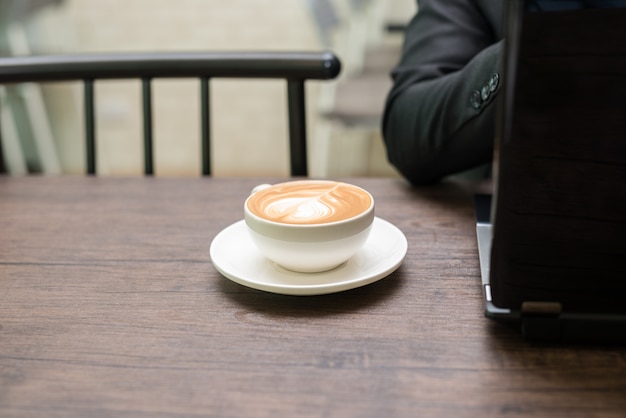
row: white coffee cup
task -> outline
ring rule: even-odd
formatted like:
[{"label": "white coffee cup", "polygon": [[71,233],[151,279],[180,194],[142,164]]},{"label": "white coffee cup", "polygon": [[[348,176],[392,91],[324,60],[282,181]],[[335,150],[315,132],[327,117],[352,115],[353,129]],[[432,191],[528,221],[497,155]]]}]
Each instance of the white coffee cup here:
[{"label": "white coffee cup", "polygon": [[362,247],[369,235],[374,217],[374,200],[370,193],[359,187],[347,183],[323,180],[300,180],[270,185],[263,185],[255,188],[244,204],[244,219],[252,239],[262,254],[275,263],[287,269],[299,272],[319,272],[332,269],[347,261]]}]

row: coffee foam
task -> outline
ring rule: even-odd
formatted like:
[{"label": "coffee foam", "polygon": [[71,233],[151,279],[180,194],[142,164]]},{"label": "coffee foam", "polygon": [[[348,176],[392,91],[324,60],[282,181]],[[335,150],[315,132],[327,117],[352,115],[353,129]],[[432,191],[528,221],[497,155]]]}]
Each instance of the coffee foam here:
[{"label": "coffee foam", "polygon": [[278,184],[257,192],[250,197],[247,204],[250,211],[260,217],[275,222],[291,224],[312,224],[329,223],[351,218],[367,210],[372,204],[370,195],[357,187],[345,183],[325,181],[303,181]]}]

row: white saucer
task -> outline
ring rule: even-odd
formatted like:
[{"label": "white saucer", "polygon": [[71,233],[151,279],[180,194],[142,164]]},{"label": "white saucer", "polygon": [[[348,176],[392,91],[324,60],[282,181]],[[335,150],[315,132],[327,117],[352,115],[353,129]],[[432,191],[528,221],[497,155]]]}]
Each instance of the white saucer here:
[{"label": "white saucer", "polygon": [[222,230],[213,240],[210,247],[210,255],[215,268],[228,279],[245,286],[269,292],[288,295],[318,295],[343,291],[370,284],[387,276],[398,268],[406,255],[407,241],[403,233],[392,224],[379,218],[375,218],[370,236],[359,252],[345,263],[329,271],[318,273],[299,273],[287,270],[266,259],[257,249],[250,238],[244,220],[237,222]]}]

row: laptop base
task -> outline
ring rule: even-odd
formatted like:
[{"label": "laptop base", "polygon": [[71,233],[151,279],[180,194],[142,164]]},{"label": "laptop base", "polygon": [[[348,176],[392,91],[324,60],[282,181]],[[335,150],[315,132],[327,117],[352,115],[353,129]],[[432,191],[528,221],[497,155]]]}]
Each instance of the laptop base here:
[{"label": "laptop base", "polygon": [[562,312],[559,304],[543,303],[525,303],[518,309],[514,309],[497,307],[493,302],[491,295],[490,271],[492,232],[493,228],[490,219],[491,195],[477,195],[475,199],[476,217],[476,227],[483,292],[485,299],[485,316],[491,319],[509,323],[520,327],[522,335],[530,340],[558,342],[626,343],[626,314],[598,314],[567,312]]}]

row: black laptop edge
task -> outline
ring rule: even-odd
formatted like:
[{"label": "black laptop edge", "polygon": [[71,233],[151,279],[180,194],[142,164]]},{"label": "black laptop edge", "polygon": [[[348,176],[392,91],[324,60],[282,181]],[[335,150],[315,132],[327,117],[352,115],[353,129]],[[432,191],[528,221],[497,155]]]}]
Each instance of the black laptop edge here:
[{"label": "black laptop edge", "polygon": [[563,312],[549,309],[551,307],[531,306],[527,309],[516,310],[497,307],[492,301],[490,287],[490,276],[489,272],[491,255],[491,240],[492,236],[491,211],[492,195],[476,195],[475,199],[476,217],[476,228],[486,317],[498,321],[515,325],[519,325],[523,336],[531,340],[562,342],[575,342],[622,343],[626,342],[626,315],[593,314],[587,313]]}]

